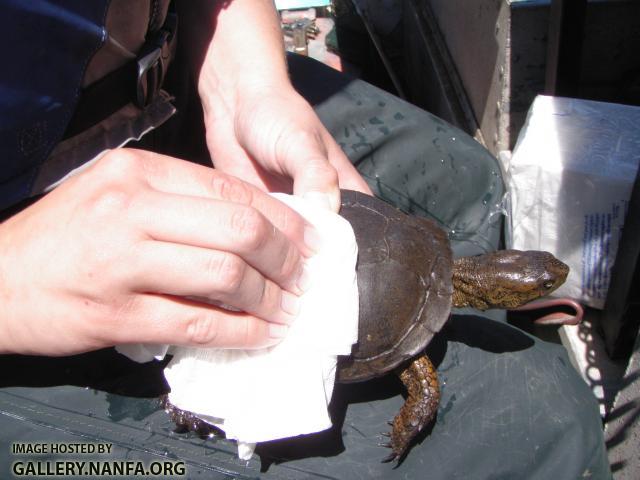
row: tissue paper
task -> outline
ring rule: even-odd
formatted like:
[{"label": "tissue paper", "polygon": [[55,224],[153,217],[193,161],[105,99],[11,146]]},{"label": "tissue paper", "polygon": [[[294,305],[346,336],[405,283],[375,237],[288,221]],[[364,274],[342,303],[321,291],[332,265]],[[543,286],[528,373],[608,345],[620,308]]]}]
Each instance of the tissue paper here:
[{"label": "tissue paper", "polygon": [[[298,197],[281,194],[273,195],[296,210],[310,223],[314,225],[321,237],[320,250],[306,262],[311,284],[301,298],[300,312],[282,343],[268,349],[248,350],[172,347],[173,358],[164,371],[171,390],[168,400],[177,408],[191,412],[222,429],[228,438],[238,440],[240,457],[246,458],[251,455],[254,443],[321,431],[331,426],[328,408],[334,385],[337,356],[350,354],[352,345],[357,342],[358,322],[358,296],[356,272],[357,246],[351,225],[339,215],[314,205]],[[120,352],[136,354],[138,360],[143,356],[147,346],[129,346]],[[163,349],[147,351],[147,360]]]}]

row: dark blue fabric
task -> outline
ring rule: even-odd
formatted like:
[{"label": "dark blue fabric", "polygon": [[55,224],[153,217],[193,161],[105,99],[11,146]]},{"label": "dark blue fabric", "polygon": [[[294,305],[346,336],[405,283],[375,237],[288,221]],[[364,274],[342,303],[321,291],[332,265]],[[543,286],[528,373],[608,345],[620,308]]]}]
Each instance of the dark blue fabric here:
[{"label": "dark blue fabric", "polygon": [[77,101],[84,72],[89,60],[106,40],[105,19],[109,0],[65,0],[55,1],[33,0],[0,0],[0,60],[4,64],[0,70],[0,210],[28,197],[38,168],[61,138],[71,117]]}]

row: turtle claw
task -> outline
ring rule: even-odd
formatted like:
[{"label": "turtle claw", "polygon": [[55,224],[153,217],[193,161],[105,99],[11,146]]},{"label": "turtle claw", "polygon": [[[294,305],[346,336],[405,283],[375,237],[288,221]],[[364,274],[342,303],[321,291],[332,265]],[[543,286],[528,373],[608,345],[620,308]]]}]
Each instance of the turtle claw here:
[{"label": "turtle claw", "polygon": [[382,463],[388,463],[397,459],[397,455],[395,453],[391,453],[390,455],[384,458],[381,462]]},{"label": "turtle claw", "polygon": [[387,423],[388,425],[393,427],[394,424],[393,421],[387,421]]},{"label": "turtle claw", "polygon": [[378,445],[379,447],[392,448],[392,447],[391,443],[378,443]]},{"label": "turtle claw", "polygon": [[391,437],[391,433],[387,432],[382,432],[379,434],[385,437],[389,437],[389,438]]}]

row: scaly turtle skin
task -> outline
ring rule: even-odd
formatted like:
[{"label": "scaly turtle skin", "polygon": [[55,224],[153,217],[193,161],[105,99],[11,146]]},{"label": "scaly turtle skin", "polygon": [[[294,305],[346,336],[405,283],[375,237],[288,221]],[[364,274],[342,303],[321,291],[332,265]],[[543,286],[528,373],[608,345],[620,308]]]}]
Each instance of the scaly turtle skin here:
[{"label": "scaly turtle skin", "polygon": [[506,250],[478,256],[461,258],[454,261],[446,234],[437,224],[425,218],[409,216],[381,200],[354,191],[342,191],[341,215],[352,223],[359,249],[357,269],[360,300],[359,339],[350,356],[340,359],[337,374],[338,381],[347,383],[367,380],[393,371],[398,374],[408,393],[406,402],[393,420],[389,446],[393,452],[384,461],[400,460],[414,436],[436,415],[440,394],[436,371],[423,350],[448,319],[451,307],[469,306],[483,310],[490,308],[515,308],[551,292],[563,283],[569,271],[568,267],[547,252]]},{"label": "scaly turtle skin", "polygon": [[[451,307],[469,306],[483,310],[490,308],[514,308],[552,292],[565,281],[569,268],[547,252],[506,250],[474,257],[465,257],[453,261],[448,237],[437,224],[425,218],[408,216],[380,199],[352,191],[342,191],[342,207],[340,212],[353,226],[359,251],[357,267],[360,311],[359,320],[359,339],[349,357],[341,357],[338,364],[337,381],[345,383],[364,381],[392,372],[397,373],[407,390],[407,399],[392,423],[389,446],[393,452],[384,461],[398,460],[404,455],[411,441],[436,414],[441,397],[436,370],[423,350],[449,317]],[[173,406],[164,398],[163,405],[179,428],[196,431],[202,435],[212,434],[216,429],[196,417]]]}]

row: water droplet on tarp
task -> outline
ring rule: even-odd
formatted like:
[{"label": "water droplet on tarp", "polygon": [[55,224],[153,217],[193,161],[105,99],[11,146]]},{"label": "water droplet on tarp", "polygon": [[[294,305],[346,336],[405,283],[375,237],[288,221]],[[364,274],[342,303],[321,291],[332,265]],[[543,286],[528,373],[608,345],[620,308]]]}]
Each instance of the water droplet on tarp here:
[{"label": "water droplet on tarp", "polygon": [[454,405],[456,401],[456,396],[454,393],[448,401],[447,401],[446,405],[442,406],[441,407],[438,412],[438,419],[442,424],[443,422],[444,424],[446,415],[450,412]]}]

